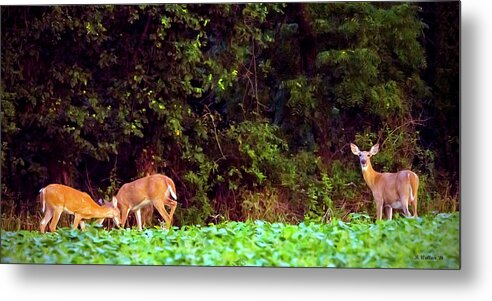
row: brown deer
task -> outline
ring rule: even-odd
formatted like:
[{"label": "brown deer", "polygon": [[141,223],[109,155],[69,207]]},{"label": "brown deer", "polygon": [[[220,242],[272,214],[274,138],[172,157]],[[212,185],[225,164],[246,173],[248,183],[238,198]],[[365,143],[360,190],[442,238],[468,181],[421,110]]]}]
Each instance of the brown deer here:
[{"label": "brown deer", "polygon": [[[154,206],[166,222],[166,228],[170,229],[174,212],[177,206],[177,199],[175,185],[173,181],[169,177],[159,174],[154,174],[136,180],[132,182],[124,184],[113,199],[118,201],[117,202],[122,214],[121,223],[124,228],[129,212],[131,211],[135,213],[139,230],[142,230],[142,223],[141,210],[147,206]],[[168,213],[164,205],[170,206],[170,212]]]},{"label": "brown deer", "polygon": [[100,225],[105,218],[112,218],[117,226],[119,223],[120,212],[117,207],[117,202],[114,200],[110,203],[101,206],[96,203],[88,194],[67,186],[59,184],[51,184],[40,190],[40,198],[42,205],[42,211],[46,213],[40,223],[40,232],[44,234],[47,223],[51,220],[49,227],[50,231],[55,232],[61,213],[65,212],[74,215],[74,221],[73,228],[77,229],[80,223],[81,230],[84,230],[84,224],[83,220],[97,218]]},{"label": "brown deer", "polygon": [[404,170],[394,173],[380,173],[375,171],[371,164],[370,157],[377,154],[379,149],[379,144],[372,146],[369,152],[365,151],[360,151],[356,145],[351,143],[350,145],[353,153],[359,157],[363,178],[371,190],[377,206],[377,220],[381,220],[383,207],[385,208],[387,218],[391,221],[393,209],[402,209],[405,216],[410,217],[411,215],[408,209],[410,203],[413,207],[413,216],[417,218],[417,194],[419,182],[418,175],[409,170]]}]

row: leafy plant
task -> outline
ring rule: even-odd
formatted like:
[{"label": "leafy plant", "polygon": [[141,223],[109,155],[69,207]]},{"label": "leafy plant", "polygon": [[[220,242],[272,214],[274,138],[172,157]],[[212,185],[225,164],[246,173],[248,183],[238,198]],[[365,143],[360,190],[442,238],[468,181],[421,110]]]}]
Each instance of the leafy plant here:
[{"label": "leafy plant", "polygon": [[137,231],[128,229],[108,231],[91,226],[86,232],[65,228],[53,233],[41,234],[34,231],[1,232],[1,263],[93,264],[156,265],[246,266],[380,268],[456,269],[460,268],[459,221],[459,214],[440,214],[416,219],[398,219],[367,224],[367,215],[352,215],[352,222],[345,223],[339,220],[334,220],[328,224],[308,222],[295,225],[280,223],[271,223],[259,220],[243,222],[228,222],[215,225],[175,227],[168,231],[156,228]]}]

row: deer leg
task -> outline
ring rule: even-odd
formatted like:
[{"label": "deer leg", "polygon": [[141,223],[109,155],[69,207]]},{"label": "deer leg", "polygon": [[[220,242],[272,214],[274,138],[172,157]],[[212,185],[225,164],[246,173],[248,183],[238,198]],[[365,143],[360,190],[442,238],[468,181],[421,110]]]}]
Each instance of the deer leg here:
[{"label": "deer leg", "polygon": [[412,216],[411,215],[409,209],[408,210],[410,196],[404,196],[401,201],[402,205],[403,214],[408,218]]},{"label": "deer leg", "polygon": [[122,215],[121,220],[121,224],[124,229],[126,225],[126,223],[130,209],[130,208],[125,206],[121,206],[121,213]]},{"label": "deer leg", "polygon": [[140,209],[137,209],[135,212],[136,218],[137,220],[138,230],[142,230],[142,226],[141,213]]},{"label": "deer leg", "polygon": [[155,201],[153,200],[154,207],[157,209],[160,214],[164,219],[166,223],[166,228],[168,229],[170,228],[171,218],[164,206],[164,202],[160,199],[159,199]]},{"label": "deer leg", "polygon": [[[82,218],[83,217],[79,214],[75,214],[74,219],[73,228],[76,229],[77,229],[80,222]],[[81,224],[81,228],[82,230],[82,226]]]},{"label": "deer leg", "polygon": [[409,206],[403,208],[403,214],[404,214],[406,218],[408,218],[412,217],[412,216],[409,210],[408,211],[408,207]]},{"label": "deer leg", "polygon": [[393,210],[391,206],[386,206],[385,209],[386,215],[388,220],[392,220],[392,212]]},{"label": "deer leg", "polygon": [[45,229],[48,223],[51,219],[53,217],[53,213],[52,209],[48,207],[47,209],[46,207],[46,212],[44,217],[43,218],[40,223],[40,232],[43,233],[45,232]]},{"label": "deer leg", "polygon": [[[408,181],[406,185],[399,192],[401,197],[402,207],[405,217],[410,218],[412,216],[409,210],[409,206],[413,206],[414,215],[413,217],[415,217],[416,211],[416,201],[414,193],[414,187],[412,187],[416,184],[412,182],[411,174],[409,172],[407,176]],[[415,189],[415,193],[416,195],[416,191]]]},{"label": "deer leg", "polygon": [[413,209],[413,215],[414,217],[418,217],[417,212],[417,194],[418,190],[419,182],[418,178],[416,174],[413,175],[415,176],[411,178],[410,185],[410,196]]},{"label": "deer leg", "polygon": [[414,215],[413,213],[413,215],[414,217],[418,217],[417,212],[417,196],[415,193],[415,197],[414,195],[412,204],[413,210]]},{"label": "deer leg", "polygon": [[53,218],[50,223],[49,228],[51,232],[55,232],[56,231],[56,227],[59,220],[60,216],[63,211],[63,209],[59,208],[54,209]]},{"label": "deer leg", "polygon": [[170,218],[170,226],[168,227],[172,226],[172,221],[175,210],[177,206],[177,202],[173,200],[168,201],[167,205],[168,204],[170,206],[171,210],[169,214]]},{"label": "deer leg", "polygon": [[411,188],[410,189],[410,193],[409,197],[411,206],[412,204],[413,217],[418,217],[417,212],[417,194],[415,190],[415,194]]},{"label": "deer leg", "polygon": [[377,220],[381,220],[382,219],[382,215],[383,205],[384,203],[382,199],[381,201],[377,201]]},{"label": "deer leg", "polygon": [[85,224],[84,220],[80,220],[80,227],[82,231],[85,230]]}]

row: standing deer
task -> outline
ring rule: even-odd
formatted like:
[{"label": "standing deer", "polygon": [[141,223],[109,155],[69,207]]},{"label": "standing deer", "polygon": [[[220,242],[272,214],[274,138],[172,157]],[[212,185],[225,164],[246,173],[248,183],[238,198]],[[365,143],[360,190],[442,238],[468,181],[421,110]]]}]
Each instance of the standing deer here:
[{"label": "standing deer", "polygon": [[80,223],[81,230],[84,230],[84,219],[90,219],[94,218],[98,219],[98,223],[102,223],[105,218],[112,218],[117,226],[119,222],[120,213],[115,200],[111,203],[106,204],[102,206],[98,205],[88,194],[67,186],[59,184],[51,184],[40,190],[40,198],[42,205],[42,212],[46,212],[40,223],[40,232],[44,234],[47,223],[51,220],[49,227],[50,231],[55,232],[61,213],[66,212],[75,216],[74,221],[73,228],[77,229]]},{"label": "standing deer", "polygon": [[[139,230],[142,230],[142,226],[141,209],[147,206],[154,206],[166,222],[166,228],[169,229],[172,223],[172,218],[177,205],[177,197],[174,183],[169,177],[159,174],[154,174],[136,180],[132,182],[124,184],[113,199],[116,199],[120,208],[122,216],[121,219],[121,223],[124,228],[129,212],[132,211],[135,213]],[[170,213],[167,212],[165,205],[167,205],[171,208]]]},{"label": "standing deer", "polygon": [[372,167],[370,157],[377,154],[379,149],[379,144],[372,146],[369,152],[365,151],[360,151],[356,145],[351,143],[351,149],[353,153],[359,157],[363,178],[371,190],[377,206],[377,220],[381,220],[383,206],[385,209],[388,220],[392,220],[392,213],[393,209],[402,209],[405,216],[410,217],[410,213],[408,209],[409,204],[413,204],[413,209],[414,217],[417,217],[417,193],[419,182],[418,176],[413,172],[409,170],[404,170],[394,173],[380,173],[375,171]]}]

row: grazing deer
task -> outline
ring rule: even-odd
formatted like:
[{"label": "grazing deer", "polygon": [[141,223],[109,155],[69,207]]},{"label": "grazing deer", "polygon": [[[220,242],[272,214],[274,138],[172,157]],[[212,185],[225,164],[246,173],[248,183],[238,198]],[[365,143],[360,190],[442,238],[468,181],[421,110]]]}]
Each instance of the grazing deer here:
[{"label": "grazing deer", "polygon": [[[121,219],[121,223],[124,228],[129,212],[132,211],[135,213],[139,230],[142,230],[142,226],[141,209],[147,206],[154,206],[165,220],[167,229],[169,229],[171,225],[174,212],[177,206],[177,197],[174,183],[169,177],[159,174],[156,174],[147,176],[125,184],[121,187],[114,199],[116,199],[120,208],[122,216]],[[164,205],[168,205],[171,209],[169,213],[168,213]]]},{"label": "grazing deer", "polygon": [[362,170],[363,178],[371,190],[377,206],[377,220],[381,220],[383,206],[385,209],[388,220],[392,220],[392,209],[402,209],[405,216],[410,217],[410,213],[408,209],[409,204],[413,204],[413,209],[414,217],[417,217],[417,193],[419,181],[418,176],[413,172],[409,170],[404,170],[394,173],[380,173],[375,171],[372,167],[370,157],[377,154],[379,149],[379,144],[372,146],[369,152],[365,151],[360,151],[356,145],[351,143],[351,149],[353,153],[358,156]]},{"label": "grazing deer", "polygon": [[44,234],[47,223],[51,220],[49,227],[51,232],[57,231],[55,230],[62,212],[66,212],[74,215],[74,221],[73,228],[77,229],[79,222],[83,231],[85,227],[83,220],[95,218],[98,219],[98,223],[102,223],[105,218],[113,218],[114,222],[119,226],[119,221],[120,213],[115,200],[111,203],[106,204],[102,206],[98,205],[88,194],[67,186],[59,184],[51,184],[40,190],[40,198],[42,205],[42,212],[46,212],[40,223],[40,232]]}]

